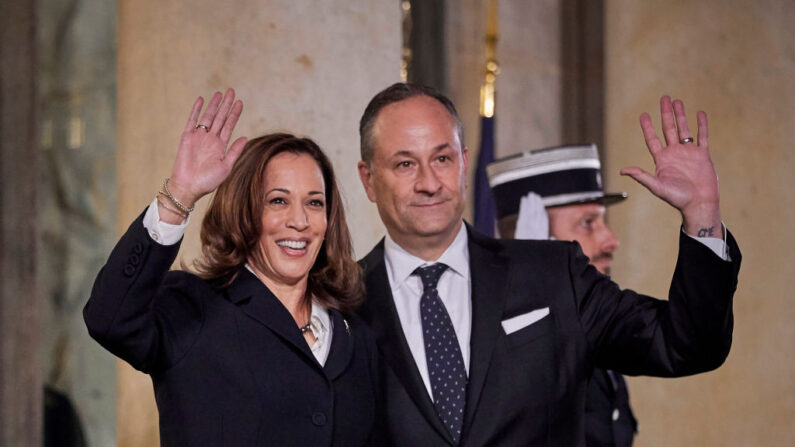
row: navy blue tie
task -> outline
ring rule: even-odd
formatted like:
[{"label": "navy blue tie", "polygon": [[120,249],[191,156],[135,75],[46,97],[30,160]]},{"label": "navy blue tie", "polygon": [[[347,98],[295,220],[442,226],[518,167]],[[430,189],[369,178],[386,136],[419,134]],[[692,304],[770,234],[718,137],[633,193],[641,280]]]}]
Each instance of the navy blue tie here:
[{"label": "navy blue tie", "polygon": [[467,376],[456,333],[449,315],[438,294],[437,287],[438,280],[447,268],[446,264],[439,263],[424,267],[419,267],[413,273],[421,278],[423,285],[423,291],[420,304],[425,352],[430,380],[436,411],[455,442],[459,442],[461,435],[466,397]]}]

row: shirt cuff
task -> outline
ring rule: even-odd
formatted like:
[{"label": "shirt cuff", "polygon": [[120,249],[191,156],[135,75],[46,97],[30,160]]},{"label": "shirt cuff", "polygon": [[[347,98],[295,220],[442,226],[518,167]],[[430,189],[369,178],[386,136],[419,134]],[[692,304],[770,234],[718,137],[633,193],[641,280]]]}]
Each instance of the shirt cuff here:
[{"label": "shirt cuff", "polygon": [[693,239],[703,244],[716,254],[720,258],[725,261],[731,261],[730,257],[729,257],[726,243],[727,231],[725,224],[721,223],[723,234],[723,238],[705,237],[695,237],[687,234],[682,227],[682,232]]},{"label": "shirt cuff", "polygon": [[143,224],[152,239],[156,242],[162,245],[173,245],[180,241],[183,236],[188,223],[190,219],[190,216],[180,224],[175,225],[162,222],[159,217],[157,198],[154,198],[147,210],[143,219]]}]

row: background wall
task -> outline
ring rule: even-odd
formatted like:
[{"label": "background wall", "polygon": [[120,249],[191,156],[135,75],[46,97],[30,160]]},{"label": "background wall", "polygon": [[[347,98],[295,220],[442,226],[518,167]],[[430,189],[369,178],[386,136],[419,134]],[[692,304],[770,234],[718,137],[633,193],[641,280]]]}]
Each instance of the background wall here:
[{"label": "background wall", "polygon": [[735,327],[733,349],[725,365],[715,372],[684,379],[630,378],[631,399],[640,423],[639,446],[673,445],[714,446],[783,446],[795,443],[795,349],[795,310],[791,298],[791,281],[795,274],[793,250],[795,243],[795,211],[792,146],[795,139],[795,33],[792,26],[795,3],[786,0],[689,2],[612,0],[606,3],[606,145],[608,189],[629,191],[630,200],[609,210],[610,224],[622,243],[612,270],[619,284],[658,296],[666,294],[675,256],[679,214],[630,180],[616,175],[622,166],[638,165],[651,170],[653,165],[645,148],[637,117],[642,111],[649,111],[659,132],[659,97],[665,93],[684,100],[693,130],[696,110],[706,110],[709,118],[710,151],[720,177],[722,218],[739,242],[744,257],[735,302]]},{"label": "background wall", "polygon": [[116,441],[115,416],[116,361],[88,335],[81,312],[97,273],[104,264],[117,239],[115,147],[116,115],[116,3],[99,0],[38,0],[37,5],[37,33],[39,136],[38,152],[40,156],[38,191],[39,282],[42,286],[40,359],[45,382],[45,425],[70,427],[51,437],[57,437],[59,445],[75,445],[69,438],[82,439],[89,446],[111,445]]},{"label": "background wall", "polygon": [[[357,254],[364,255],[383,234],[375,207],[365,198],[355,166],[359,158],[358,121],[368,100],[380,89],[399,80],[400,58],[400,11],[398,2],[319,2],[308,0],[273,0],[226,3],[203,0],[147,1],[120,1],[118,19],[118,171],[119,235],[153,198],[163,180],[170,172],[178,140],[194,99],[232,86],[244,103],[244,110],[235,135],[255,136],[281,129],[312,137],[327,151],[335,166],[345,200]],[[118,439],[120,446],[157,445],[156,415],[150,379],[119,362]],[[208,202],[206,198],[197,204],[180,258],[189,261],[199,252],[198,232],[204,208]]]},{"label": "background wall", "polygon": [[[498,158],[524,150],[554,145],[561,141],[563,128],[561,98],[563,68],[560,37],[562,7],[559,0],[545,0],[528,2],[523,0],[498,0],[499,37],[497,44],[497,60],[501,71],[497,78],[496,101],[495,157]],[[480,118],[479,114],[480,88],[484,81],[485,66],[485,37],[487,21],[487,2],[478,0],[448,1],[445,13],[445,30],[448,66],[445,91],[454,102],[465,130],[465,142],[469,150],[469,193],[473,194],[475,169],[480,148]],[[465,218],[472,222],[472,200],[465,212]]]},{"label": "background wall", "polygon": [[37,186],[39,157],[36,149],[36,47],[35,43],[36,17],[35,4],[22,0],[0,1],[0,181],[3,186],[0,190],[0,445],[41,445],[43,420],[41,408],[43,375],[38,367],[38,346],[40,342],[38,305],[41,297],[41,289],[37,281],[38,268],[37,249]]},{"label": "background wall", "polygon": [[498,44],[497,57],[501,67],[501,74],[497,77],[496,140],[496,158],[531,149],[552,146],[560,143],[562,139],[562,118],[561,95],[563,70],[561,52],[561,27],[562,1],[548,0],[528,2],[519,0],[500,0],[499,5],[500,38]]},{"label": "background wall", "polygon": [[445,27],[447,59],[449,64],[446,94],[453,100],[464,128],[464,143],[468,147],[470,167],[468,174],[468,180],[470,199],[465,211],[465,218],[472,222],[473,204],[471,197],[474,187],[475,170],[480,142],[480,118],[479,114],[480,88],[484,80],[485,50],[485,37],[487,17],[487,2],[478,0],[461,0],[452,5],[448,5],[445,12]]}]

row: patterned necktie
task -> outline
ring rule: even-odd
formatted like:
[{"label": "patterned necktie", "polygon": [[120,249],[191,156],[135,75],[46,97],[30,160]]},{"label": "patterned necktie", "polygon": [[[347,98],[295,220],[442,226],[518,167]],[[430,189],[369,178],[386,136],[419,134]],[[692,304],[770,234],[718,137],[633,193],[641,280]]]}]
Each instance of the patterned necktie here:
[{"label": "patterned necktie", "polygon": [[460,441],[466,397],[467,376],[457,337],[450,317],[438,294],[437,287],[438,280],[447,268],[446,264],[439,263],[425,267],[419,267],[412,273],[421,277],[423,289],[420,305],[424,343],[428,370],[436,411],[456,443]]}]

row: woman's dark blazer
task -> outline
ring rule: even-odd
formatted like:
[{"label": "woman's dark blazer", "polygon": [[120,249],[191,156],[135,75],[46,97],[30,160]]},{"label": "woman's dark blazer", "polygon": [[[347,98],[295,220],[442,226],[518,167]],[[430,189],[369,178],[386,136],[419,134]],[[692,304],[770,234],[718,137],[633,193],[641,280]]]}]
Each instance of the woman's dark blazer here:
[{"label": "woman's dark blazer", "polygon": [[139,216],[118,243],[95,281],[91,296],[84,309],[84,318],[91,336],[111,352],[152,377],[159,412],[161,441],[164,446],[358,446],[375,444],[376,351],[372,337],[358,319],[330,310],[333,327],[332,345],[324,367],[317,362],[288,311],[258,278],[243,268],[229,287],[220,288],[188,272],[168,271],[176,256],[179,245],[163,246],[151,240]]}]

